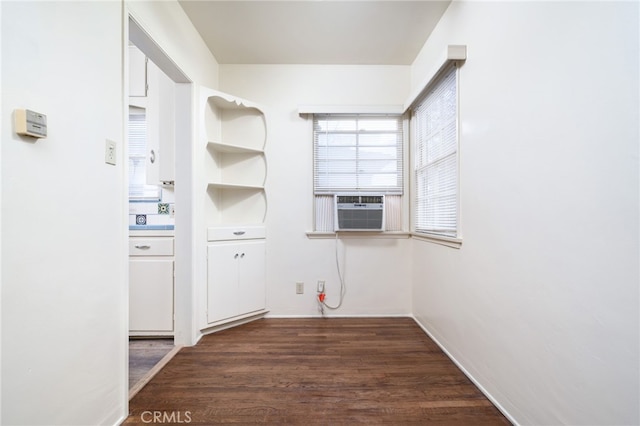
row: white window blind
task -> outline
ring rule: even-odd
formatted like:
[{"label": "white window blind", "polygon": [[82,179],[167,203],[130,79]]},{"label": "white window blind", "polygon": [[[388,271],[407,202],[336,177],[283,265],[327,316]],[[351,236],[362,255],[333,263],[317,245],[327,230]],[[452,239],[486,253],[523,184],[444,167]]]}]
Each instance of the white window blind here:
[{"label": "white window blind", "polygon": [[332,114],[330,115],[314,115],[314,194],[329,194],[339,192],[381,192],[391,194],[403,194],[403,132],[402,115],[352,115]]},{"label": "white window blind", "polygon": [[334,195],[315,195],[315,231],[324,232],[334,232]]},{"label": "white window blind", "polygon": [[435,82],[413,110],[412,119],[415,132],[415,183],[416,187],[414,217],[415,231],[421,233],[430,233],[453,237],[457,236],[458,176],[457,99],[457,76],[456,67],[452,66]]},{"label": "white window blind", "polygon": [[146,161],[147,127],[145,111],[143,108],[130,107],[129,114],[128,135],[129,149],[129,198],[132,200],[159,200],[161,196],[160,187],[157,185],[148,185],[146,182]]}]

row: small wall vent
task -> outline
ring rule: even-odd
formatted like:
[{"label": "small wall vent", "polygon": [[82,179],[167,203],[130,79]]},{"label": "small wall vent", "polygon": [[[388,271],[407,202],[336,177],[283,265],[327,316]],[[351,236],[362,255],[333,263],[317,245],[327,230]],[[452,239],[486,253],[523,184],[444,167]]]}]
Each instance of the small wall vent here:
[{"label": "small wall vent", "polygon": [[384,195],[376,194],[369,194],[365,195],[359,194],[335,194],[335,231],[384,231]]}]

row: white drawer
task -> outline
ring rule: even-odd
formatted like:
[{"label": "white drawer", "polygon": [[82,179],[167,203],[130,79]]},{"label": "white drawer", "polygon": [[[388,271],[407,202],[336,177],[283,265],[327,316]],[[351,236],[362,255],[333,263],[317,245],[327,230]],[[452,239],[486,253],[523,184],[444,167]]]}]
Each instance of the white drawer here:
[{"label": "white drawer", "polygon": [[129,256],[174,256],[174,238],[129,238]]},{"label": "white drawer", "polygon": [[265,226],[239,226],[237,227],[212,227],[208,228],[208,241],[238,240],[251,239],[265,239]]}]

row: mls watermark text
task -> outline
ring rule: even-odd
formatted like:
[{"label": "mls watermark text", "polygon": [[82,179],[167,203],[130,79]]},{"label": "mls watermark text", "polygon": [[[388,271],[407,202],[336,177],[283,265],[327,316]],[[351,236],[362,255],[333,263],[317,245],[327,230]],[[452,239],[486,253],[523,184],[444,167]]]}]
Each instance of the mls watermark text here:
[{"label": "mls watermark text", "polygon": [[154,411],[145,411],[141,413],[141,419],[143,423],[152,424],[186,424],[191,423],[192,419],[192,413],[189,411],[161,411],[158,410]]}]

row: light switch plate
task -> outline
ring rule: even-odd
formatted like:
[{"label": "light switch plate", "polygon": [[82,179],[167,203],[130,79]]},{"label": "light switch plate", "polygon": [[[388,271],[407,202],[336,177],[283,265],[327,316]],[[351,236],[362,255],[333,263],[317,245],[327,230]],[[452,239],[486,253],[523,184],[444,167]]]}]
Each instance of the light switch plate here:
[{"label": "light switch plate", "polygon": [[105,163],[113,165],[116,165],[116,142],[107,139],[105,143]]}]

